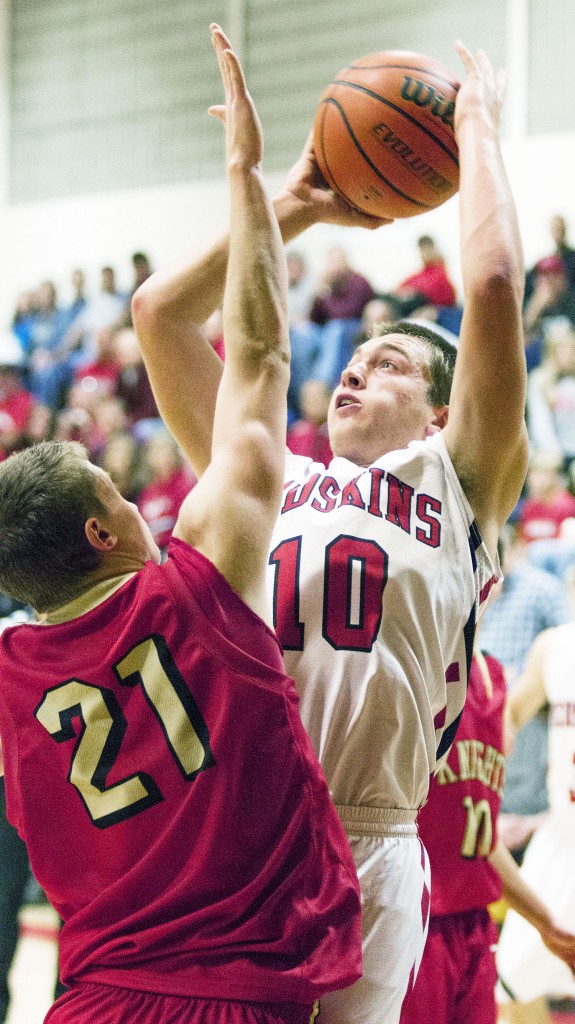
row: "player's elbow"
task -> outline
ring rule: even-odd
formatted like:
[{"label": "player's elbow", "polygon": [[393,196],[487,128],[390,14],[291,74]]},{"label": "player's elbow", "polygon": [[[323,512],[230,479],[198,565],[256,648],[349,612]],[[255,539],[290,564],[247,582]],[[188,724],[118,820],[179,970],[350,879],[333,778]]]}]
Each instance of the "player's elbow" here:
[{"label": "player's elbow", "polygon": [[490,308],[495,310],[504,307],[522,309],[525,276],[522,261],[517,258],[515,252],[507,248],[499,249],[495,248],[492,252],[480,261],[477,267],[472,286],[478,298]]},{"label": "player's elbow", "polygon": [[278,412],[269,416],[267,423],[264,417],[252,419],[238,430],[235,442],[235,456],[236,466],[240,467],[243,480],[243,490],[257,500],[266,503],[275,501],[279,505],[282,490],[285,464],[285,427],[283,414]]},{"label": "player's elbow", "polygon": [[134,293],[131,300],[131,307],[132,321],[136,330],[140,333],[144,334],[146,330],[152,329],[159,312],[159,305],[157,297],[154,290],[150,287],[146,281]]}]

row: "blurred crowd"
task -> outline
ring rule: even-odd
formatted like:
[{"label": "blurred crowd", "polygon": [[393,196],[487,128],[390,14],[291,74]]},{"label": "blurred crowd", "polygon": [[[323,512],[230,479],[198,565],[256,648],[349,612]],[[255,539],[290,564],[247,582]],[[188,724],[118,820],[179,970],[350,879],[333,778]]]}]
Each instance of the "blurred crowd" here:
[{"label": "blurred crowd", "polygon": [[[78,268],[71,275],[72,301],[63,306],[51,280],[17,297],[11,330],[0,339],[0,457],[45,438],[74,439],[84,443],[92,460],[105,468],[123,493],[138,504],[161,548],[165,547],[182,498],[196,480],[162,425],[145,371],[131,319],[131,295],[152,271],[148,255],[139,251],[132,254],[133,280],[128,292],[119,291],[113,266],[102,267],[98,292],[87,294],[85,274]],[[312,276],[303,253],[288,250],[289,310],[292,351],[288,443],[293,451],[327,464],[331,457],[326,422],[330,394],[357,343],[370,336],[376,323],[408,318],[424,321],[457,343],[464,307],[435,239],[423,234],[417,241],[417,263],[409,276],[383,293],[352,265],[344,248],[333,246],[327,253],[320,279]],[[550,220],[550,249],[526,273],[524,320],[529,383],[526,416],[533,454],[523,497],[514,514],[533,563],[561,577],[575,562],[575,250],[570,246],[566,219],[558,214]],[[217,311],[204,327],[212,345],[224,359],[221,312]]]}]

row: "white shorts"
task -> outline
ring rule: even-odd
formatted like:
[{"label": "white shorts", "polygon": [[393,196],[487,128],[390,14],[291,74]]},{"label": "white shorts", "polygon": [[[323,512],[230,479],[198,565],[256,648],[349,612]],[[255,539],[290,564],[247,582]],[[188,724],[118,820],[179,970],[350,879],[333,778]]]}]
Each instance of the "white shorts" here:
[{"label": "white shorts", "polygon": [[[512,910],[507,912],[501,934],[497,954],[497,965],[500,978],[509,995],[519,1002],[529,1002],[543,996],[575,998],[575,982],[568,967],[545,947],[537,930]],[[575,845],[575,814],[564,813],[561,817],[550,815],[534,835],[528,846],[521,869],[521,876],[547,906],[557,923],[571,929],[575,929],[575,875],[573,868]]]},{"label": "white shorts", "polygon": [[321,998],[320,1012],[322,1024],[395,1024],[399,1021],[402,1003],[408,987],[412,985],[419,968],[427,934],[429,915],[430,874],[427,854],[419,838],[414,823],[388,830],[397,834],[385,836],[356,836],[351,832],[349,823],[344,820],[359,877],[362,899],[363,977],[352,986]]}]

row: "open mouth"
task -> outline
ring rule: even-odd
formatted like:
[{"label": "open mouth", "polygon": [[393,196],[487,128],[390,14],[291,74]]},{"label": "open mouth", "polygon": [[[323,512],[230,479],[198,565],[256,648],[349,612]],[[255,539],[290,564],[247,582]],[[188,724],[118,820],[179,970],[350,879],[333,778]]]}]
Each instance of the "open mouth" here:
[{"label": "open mouth", "polygon": [[353,394],[342,392],[336,399],[335,405],[337,410],[348,407],[353,406],[357,406],[361,404],[358,398]]}]

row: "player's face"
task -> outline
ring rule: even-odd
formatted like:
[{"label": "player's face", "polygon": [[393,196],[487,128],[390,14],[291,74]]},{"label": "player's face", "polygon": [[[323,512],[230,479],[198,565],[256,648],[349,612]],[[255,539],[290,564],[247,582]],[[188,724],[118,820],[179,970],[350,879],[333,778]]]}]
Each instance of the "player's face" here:
[{"label": "player's face", "polygon": [[126,500],[119,492],[106,472],[95,466],[90,467],[97,477],[97,491],[99,497],[105,505],[110,529],[118,538],[116,551],[143,564],[150,560],[159,563],[161,559],[160,551],[154,541],[148,526],[135,504]]},{"label": "player's face", "polygon": [[437,428],[433,426],[436,412],[427,400],[430,377],[428,345],[416,338],[396,334],[368,340],[355,351],[331,399],[328,417],[330,441],[334,455],[346,457],[360,466],[367,466],[387,452],[404,448],[413,440],[422,439]]}]

